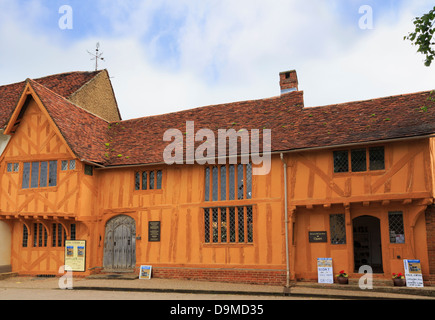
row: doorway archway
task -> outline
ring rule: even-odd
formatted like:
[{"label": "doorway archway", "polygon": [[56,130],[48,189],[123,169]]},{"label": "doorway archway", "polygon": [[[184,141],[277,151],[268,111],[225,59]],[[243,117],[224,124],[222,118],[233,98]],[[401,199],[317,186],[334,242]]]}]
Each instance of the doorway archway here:
[{"label": "doorway archway", "polygon": [[117,270],[130,269],[134,269],[136,264],[136,224],[134,219],[128,216],[122,215],[111,219],[107,222],[105,230],[104,253],[103,264],[104,269],[112,269]]},{"label": "doorway archway", "polygon": [[354,254],[354,266],[355,272],[358,272],[360,267],[364,265],[369,265],[372,269],[374,273],[383,273],[382,252],[382,248],[380,226],[380,220],[376,217],[364,215],[353,219],[353,232]]},{"label": "doorway archway", "polygon": [[10,226],[6,223],[2,221],[0,221],[0,273],[12,272],[11,263],[11,242],[12,237],[11,230]]}]

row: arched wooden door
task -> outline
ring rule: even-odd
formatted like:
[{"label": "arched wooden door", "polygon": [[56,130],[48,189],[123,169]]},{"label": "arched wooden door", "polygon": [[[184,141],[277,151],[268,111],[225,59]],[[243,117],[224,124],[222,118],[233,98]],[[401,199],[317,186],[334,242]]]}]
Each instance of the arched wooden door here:
[{"label": "arched wooden door", "polygon": [[108,221],[106,225],[105,231],[104,258],[103,265],[105,269],[134,269],[136,264],[136,228],[135,221],[133,218],[126,216],[118,216]]}]

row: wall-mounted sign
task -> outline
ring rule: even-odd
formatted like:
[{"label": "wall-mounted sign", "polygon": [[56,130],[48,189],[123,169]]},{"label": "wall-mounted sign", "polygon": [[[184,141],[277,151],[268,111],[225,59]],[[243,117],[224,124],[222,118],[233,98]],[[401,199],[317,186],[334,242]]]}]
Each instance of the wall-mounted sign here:
[{"label": "wall-mounted sign", "polygon": [[151,279],[152,266],[148,266],[142,265],[140,268],[139,275],[139,279]]},{"label": "wall-mounted sign", "polygon": [[317,231],[311,232],[310,230],[309,235],[309,242],[312,243],[326,243],[327,241],[327,232],[325,231]]},{"label": "wall-mounted sign", "polygon": [[332,258],[318,258],[317,260],[318,274],[318,283],[332,283],[334,282],[333,273]]},{"label": "wall-mounted sign", "polygon": [[151,242],[160,242],[161,226],[161,222],[159,221],[151,221],[149,222],[148,235],[148,241]]},{"label": "wall-mounted sign", "polygon": [[71,271],[80,272],[85,272],[86,266],[86,240],[65,240],[65,265],[70,267]]},{"label": "wall-mounted sign", "polygon": [[424,287],[420,260],[404,260],[405,275],[406,281],[406,286],[409,287]]}]

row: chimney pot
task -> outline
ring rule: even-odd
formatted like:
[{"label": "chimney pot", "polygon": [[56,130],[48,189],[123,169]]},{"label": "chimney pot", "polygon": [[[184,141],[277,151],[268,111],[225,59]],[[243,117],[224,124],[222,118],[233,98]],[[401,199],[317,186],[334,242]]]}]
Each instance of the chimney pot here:
[{"label": "chimney pot", "polygon": [[295,91],[298,91],[298,83],[297,72],[294,70],[290,71],[281,72],[280,75],[280,82],[281,94],[284,94]]}]

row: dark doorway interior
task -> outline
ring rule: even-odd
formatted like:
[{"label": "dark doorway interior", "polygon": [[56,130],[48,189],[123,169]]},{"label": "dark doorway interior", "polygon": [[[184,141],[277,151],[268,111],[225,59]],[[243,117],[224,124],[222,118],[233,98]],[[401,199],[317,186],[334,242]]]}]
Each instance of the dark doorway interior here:
[{"label": "dark doorway interior", "polygon": [[354,260],[355,272],[358,272],[360,267],[364,265],[369,265],[372,269],[374,273],[383,273],[382,256],[382,250],[380,228],[380,221],[378,218],[370,216],[361,216],[353,219],[353,229],[354,251]]}]

